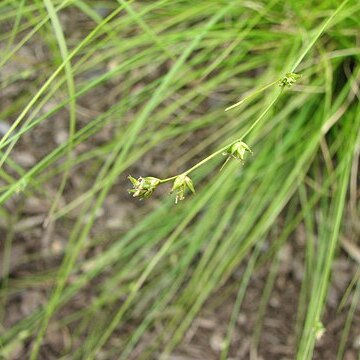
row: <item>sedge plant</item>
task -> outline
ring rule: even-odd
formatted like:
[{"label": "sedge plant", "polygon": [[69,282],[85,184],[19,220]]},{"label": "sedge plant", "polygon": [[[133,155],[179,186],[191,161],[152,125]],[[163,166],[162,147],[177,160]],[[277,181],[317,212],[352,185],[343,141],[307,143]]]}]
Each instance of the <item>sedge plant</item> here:
[{"label": "sedge plant", "polygon": [[[356,254],[356,220],[358,216],[359,103],[359,61],[358,34],[360,5],[356,0],[309,2],[306,8],[297,1],[168,1],[115,1],[51,0],[23,1],[5,0],[0,2],[0,125],[0,230],[4,240],[1,254],[0,311],[0,358],[143,359],[176,357],[191,358],[236,358],[248,346],[246,355],[279,358],[283,356],[300,359],[342,357],[354,350],[359,289]],[[169,185],[178,204],[153,196],[158,187]],[[153,176],[130,177],[133,197],[153,199],[136,203],[125,192],[128,174],[148,174]],[[278,333],[285,334],[276,350],[265,341]],[[348,270],[339,287],[337,265],[345,262]],[[330,332],[334,324],[342,324],[338,339]],[[294,250],[289,264],[284,264],[289,248]],[[334,282],[340,302],[334,305]],[[278,286],[285,277],[290,287]],[[233,100],[239,92],[245,95],[237,102]],[[272,321],[278,300],[276,321]]]}]

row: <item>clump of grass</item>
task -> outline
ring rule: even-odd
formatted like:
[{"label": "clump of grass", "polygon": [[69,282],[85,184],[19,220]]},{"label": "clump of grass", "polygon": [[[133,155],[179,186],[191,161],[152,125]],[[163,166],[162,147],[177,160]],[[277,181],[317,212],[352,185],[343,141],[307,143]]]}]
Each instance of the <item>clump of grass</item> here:
[{"label": "clump of grass", "polygon": [[[302,256],[303,270],[298,298],[294,293],[293,309],[297,319],[289,325],[296,341],[291,354],[298,359],[311,359],[318,343],[328,336],[327,301],[334,263],[340,254],[341,236],[350,229],[343,222],[349,201],[353,219],[359,210],[357,193],[357,163],[359,155],[360,111],[358,99],[359,49],[355,46],[358,32],[360,6],[357,1],[321,2],[310,1],[305,9],[296,1],[258,1],[254,2],[222,1],[191,2],[162,0],[150,2],[54,0],[32,2],[7,0],[0,2],[1,90],[0,118],[8,130],[0,140],[0,224],[5,236],[0,294],[0,357],[40,358],[48,356],[44,343],[51,344],[50,332],[64,334],[65,342],[54,356],[75,359],[112,358],[165,358],[181,349],[188,330],[211,297],[222,303],[226,294],[216,291],[230,282],[235,303],[227,324],[220,330],[223,340],[218,357],[237,356],[233,347],[238,315],[242,312],[248,290],[259,268],[266,265],[268,273],[254,324],[248,324],[251,337],[249,354],[268,356],[261,343],[268,306],[281,266],[281,251],[286,244],[293,244],[294,234],[300,226],[306,237]],[[359,278],[354,276],[343,298],[344,330],[336,346],[339,360],[348,347],[355,310],[359,300]],[[172,200],[154,198],[135,209],[125,190],[126,175],[139,173],[158,177],[131,177],[133,197],[150,198],[163,183],[171,183],[177,203],[196,189],[196,194],[174,208]],[[32,290],[46,298],[14,322],[7,321],[8,314],[16,311],[13,298],[19,299]],[[9,261],[20,243],[25,243],[25,228],[35,238],[37,250],[18,260],[26,272],[16,272]],[[132,217],[130,225],[112,229],[105,221],[117,211],[108,206],[115,199]],[[34,198],[51,206],[29,222],[20,204],[31,204]],[[61,235],[63,247],[56,253],[46,250],[40,239],[54,239]],[[16,156],[25,150],[37,159],[30,166]],[[163,162],[160,170],[146,160],[149,153]],[[231,276],[242,268],[239,285]],[[67,134],[57,140],[60,127]],[[76,299],[87,299],[79,308]],[[237,94],[244,94],[239,101],[233,101]]]}]

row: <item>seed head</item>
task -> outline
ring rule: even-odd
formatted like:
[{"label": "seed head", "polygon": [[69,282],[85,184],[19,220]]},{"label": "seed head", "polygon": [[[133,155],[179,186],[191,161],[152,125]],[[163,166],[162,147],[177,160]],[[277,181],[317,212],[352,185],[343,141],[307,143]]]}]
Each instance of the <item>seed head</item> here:
[{"label": "seed head", "polygon": [[228,149],[222,154],[224,155],[228,155],[230,159],[230,157],[232,157],[241,161],[242,164],[244,161],[246,152],[252,153],[252,151],[248,145],[242,141],[237,141],[228,147]]},{"label": "seed head", "polygon": [[141,199],[146,199],[150,197],[160,183],[160,179],[153,177],[146,177],[144,178],[140,177],[137,179],[129,175],[128,178],[131,182],[134,188],[127,191],[134,197],[138,197]]},{"label": "seed head", "polygon": [[185,193],[186,189],[190,190],[192,193],[196,193],[195,192],[194,186],[192,181],[188,176],[184,175],[180,175],[175,178],[173,186],[170,193],[175,192],[176,192],[175,202],[176,204],[180,201],[185,199]]},{"label": "seed head", "polygon": [[291,87],[301,76],[301,75],[294,73],[287,73],[283,78],[279,80],[278,85],[283,88],[286,87],[284,86]]}]

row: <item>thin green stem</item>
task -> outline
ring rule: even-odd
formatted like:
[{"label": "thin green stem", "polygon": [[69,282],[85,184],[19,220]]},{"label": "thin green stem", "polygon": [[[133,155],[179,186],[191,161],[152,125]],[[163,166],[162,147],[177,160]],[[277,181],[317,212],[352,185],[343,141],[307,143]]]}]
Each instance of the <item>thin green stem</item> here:
[{"label": "thin green stem", "polygon": [[[196,164],[187,170],[180,174],[164,179],[160,180],[160,183],[165,183],[174,180],[177,176],[182,175],[187,175],[189,174],[213,158],[222,153],[226,151],[230,146],[239,141],[242,141],[257,125],[265,116],[272,107],[278,100],[284,89],[281,90],[260,115],[254,122],[250,127],[240,138],[236,139],[219,149],[214,152]],[[271,83],[271,85],[275,85],[278,81]],[[269,87],[270,85],[266,86]]]},{"label": "thin green stem", "polygon": [[265,109],[260,115],[254,122],[250,127],[243,135],[240,139],[241,140],[243,140],[257,125],[265,116],[275,103],[277,102],[281,95],[283,91],[283,87],[280,91]]},{"label": "thin green stem", "polygon": [[278,83],[280,79],[277,80],[255,91],[248,96],[236,103],[226,108],[225,111],[228,111],[244,103],[244,102],[257,95],[264,91],[270,87]]},{"label": "thin green stem", "polygon": [[304,50],[303,52],[294,64],[290,72],[294,72],[298,66],[302,61],[307,54],[314,45],[319,38],[323,33],[324,31],[331,22],[344,7],[347,3],[350,0],[344,0],[340,5],[329,18],[325,21],[316,35]]}]

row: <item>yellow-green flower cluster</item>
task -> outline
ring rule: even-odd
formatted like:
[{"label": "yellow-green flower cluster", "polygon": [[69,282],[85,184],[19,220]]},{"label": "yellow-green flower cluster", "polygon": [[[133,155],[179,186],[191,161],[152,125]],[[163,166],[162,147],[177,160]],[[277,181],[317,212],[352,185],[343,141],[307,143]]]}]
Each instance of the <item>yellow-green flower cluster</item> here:
[{"label": "yellow-green flower cluster", "polygon": [[247,152],[252,153],[252,151],[248,145],[242,141],[237,141],[228,147],[228,149],[222,154],[224,155],[228,155],[230,159],[230,157],[232,157],[241,161],[241,163],[244,163],[245,155]]},{"label": "yellow-green flower cluster", "polygon": [[195,191],[193,183],[191,179],[187,176],[183,174],[176,177],[172,188],[171,193],[174,192],[176,193],[175,201],[176,205],[179,201],[184,200],[185,196],[185,193],[187,189],[191,191],[193,193],[195,193]]},{"label": "yellow-green flower cluster", "polygon": [[283,87],[288,86],[286,87],[291,87],[301,76],[301,75],[294,73],[287,73],[283,78],[279,80],[278,85],[283,88]]},{"label": "yellow-green flower cluster", "polygon": [[[150,197],[156,189],[161,182],[165,182],[169,180],[164,181],[154,177],[140,177],[137,179],[129,175],[128,177],[134,187],[128,191],[133,197],[137,197],[141,199],[146,199]],[[184,200],[186,191],[189,190],[193,193],[195,193],[194,185],[192,181],[189,177],[184,174],[175,177],[171,192],[171,193],[175,192],[175,203],[177,204],[179,201]]]},{"label": "yellow-green flower cluster", "polygon": [[129,190],[129,191],[133,196],[134,197],[138,197],[141,199],[146,199],[150,197],[160,183],[160,179],[153,177],[146,177],[144,178],[140,177],[137,179],[129,175],[128,177],[129,179],[133,185],[133,189]]}]

